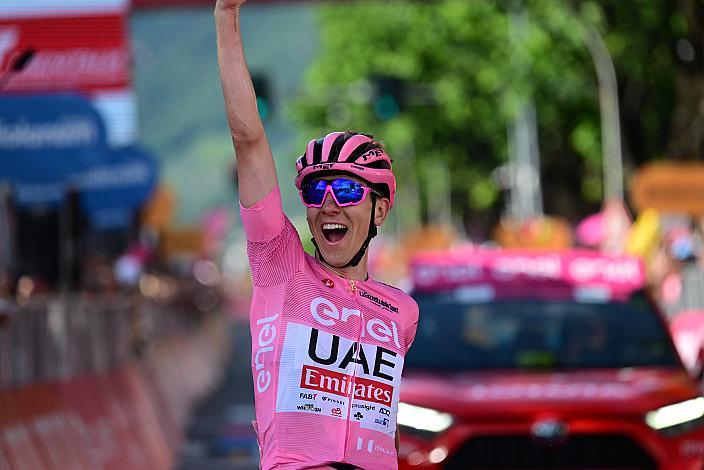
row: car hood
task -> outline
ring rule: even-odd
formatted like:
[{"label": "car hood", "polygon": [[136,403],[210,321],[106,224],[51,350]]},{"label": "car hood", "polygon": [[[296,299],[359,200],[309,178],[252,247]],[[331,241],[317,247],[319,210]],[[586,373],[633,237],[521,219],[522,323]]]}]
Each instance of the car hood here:
[{"label": "car hood", "polygon": [[666,405],[689,399],[698,395],[696,384],[685,371],[642,368],[629,369],[558,372],[520,372],[510,371],[451,374],[445,373],[406,372],[401,387],[401,401],[408,403],[437,409],[459,415],[489,415],[514,414],[524,412],[533,414],[537,411],[567,411],[573,409],[582,413],[595,413],[602,412],[632,414],[645,412]]}]

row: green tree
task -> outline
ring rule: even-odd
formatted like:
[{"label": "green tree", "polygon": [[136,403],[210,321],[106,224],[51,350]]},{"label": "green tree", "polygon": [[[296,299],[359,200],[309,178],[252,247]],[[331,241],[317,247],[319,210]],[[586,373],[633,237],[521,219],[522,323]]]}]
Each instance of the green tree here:
[{"label": "green tree", "polygon": [[[295,114],[305,126],[306,134],[322,134],[334,129],[374,130],[384,140],[399,169],[401,184],[410,185],[419,180],[420,195],[427,197],[436,181],[430,176],[439,162],[450,170],[453,210],[470,226],[473,222],[487,229],[502,211],[501,190],[495,185],[491,172],[507,161],[507,128],[528,98],[537,109],[545,212],[566,216],[573,221],[598,208],[602,197],[602,167],[598,89],[594,66],[583,38],[585,24],[601,32],[612,54],[619,80],[626,168],[663,155],[669,144],[672,112],[676,105],[676,75],[675,44],[688,30],[688,18],[666,0],[564,2],[555,0],[497,1],[442,0],[426,2],[394,1],[322,5],[318,14],[322,31],[322,52],[308,74],[306,94],[296,103]],[[390,119],[380,119],[374,108],[373,77],[396,77],[405,83],[400,112]],[[515,12],[523,11],[527,20],[521,34],[515,35]],[[681,0],[694,5],[697,0]]]}]

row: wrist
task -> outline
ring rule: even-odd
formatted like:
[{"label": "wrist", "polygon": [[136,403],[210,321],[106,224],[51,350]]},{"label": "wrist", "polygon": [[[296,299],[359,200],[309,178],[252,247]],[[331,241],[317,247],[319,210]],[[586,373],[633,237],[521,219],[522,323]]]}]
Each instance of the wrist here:
[{"label": "wrist", "polygon": [[218,33],[229,31],[239,32],[240,28],[239,12],[239,8],[219,7],[215,9],[214,16],[215,23]]},{"label": "wrist", "polygon": [[217,18],[231,18],[238,19],[240,12],[240,6],[234,6],[236,7],[220,5],[222,3],[217,2],[214,9],[214,13]]}]

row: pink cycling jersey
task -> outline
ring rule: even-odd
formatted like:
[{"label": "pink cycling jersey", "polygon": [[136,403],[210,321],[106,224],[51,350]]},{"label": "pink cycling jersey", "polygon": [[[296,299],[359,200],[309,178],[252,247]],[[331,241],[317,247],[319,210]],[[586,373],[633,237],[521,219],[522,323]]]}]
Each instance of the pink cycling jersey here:
[{"label": "pink cycling jersey", "polygon": [[257,420],[255,426],[262,459],[261,468],[300,469],[341,462],[372,470],[396,469],[395,434],[401,372],[405,355],[415,336],[418,308],[415,302],[402,291],[372,280],[362,281],[347,280],[327,271],[312,257],[305,253],[297,232],[282,210],[280,193],[278,187],[251,208],[240,208],[247,240],[254,287],[250,318],[252,341],[252,368]]}]

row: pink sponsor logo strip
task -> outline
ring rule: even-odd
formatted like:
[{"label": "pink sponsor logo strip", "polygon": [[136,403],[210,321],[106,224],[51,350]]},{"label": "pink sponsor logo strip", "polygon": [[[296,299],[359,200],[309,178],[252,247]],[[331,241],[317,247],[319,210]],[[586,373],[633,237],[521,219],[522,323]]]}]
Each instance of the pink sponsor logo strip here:
[{"label": "pink sponsor logo strip", "polygon": [[431,291],[449,289],[480,284],[497,286],[497,293],[501,293],[499,287],[509,284],[528,288],[532,286],[547,285],[558,287],[606,287],[613,297],[621,298],[645,285],[645,274],[643,264],[638,258],[618,255],[605,255],[594,252],[576,250],[564,252],[543,252],[495,250],[477,250],[458,253],[430,253],[419,255],[412,263],[414,286],[421,291]]}]

